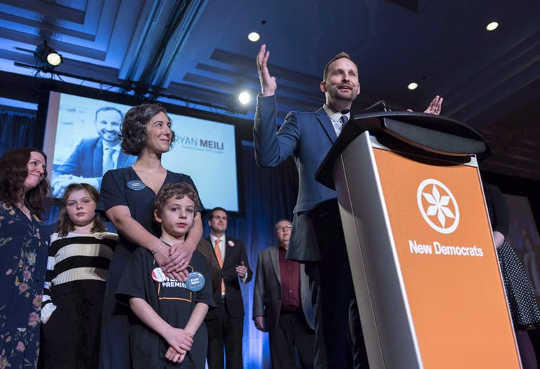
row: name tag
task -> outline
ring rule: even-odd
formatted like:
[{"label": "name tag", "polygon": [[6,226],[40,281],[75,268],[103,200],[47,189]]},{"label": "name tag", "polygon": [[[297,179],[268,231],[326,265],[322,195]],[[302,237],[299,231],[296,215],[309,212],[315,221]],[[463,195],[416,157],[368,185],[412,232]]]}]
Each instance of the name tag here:
[{"label": "name tag", "polygon": [[129,189],[137,191],[144,189],[146,186],[142,181],[138,180],[132,180],[128,182],[127,183],[126,185]]}]

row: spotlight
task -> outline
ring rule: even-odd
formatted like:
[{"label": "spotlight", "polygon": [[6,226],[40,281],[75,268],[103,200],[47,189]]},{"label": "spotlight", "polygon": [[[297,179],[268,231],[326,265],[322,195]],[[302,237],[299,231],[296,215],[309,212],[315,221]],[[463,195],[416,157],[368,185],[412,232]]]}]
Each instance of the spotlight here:
[{"label": "spotlight", "polygon": [[495,21],[492,22],[491,22],[486,26],[486,30],[489,31],[493,31],[497,29],[499,25],[499,23]]},{"label": "spotlight", "polygon": [[47,55],[46,58],[47,62],[52,66],[55,67],[61,64],[62,62],[62,56],[54,50],[52,48]]},{"label": "spotlight", "polygon": [[40,67],[45,70],[50,70],[58,66],[62,63],[63,59],[61,55],[55,50],[48,46],[47,42],[45,39],[42,44],[39,45],[34,54],[35,57]]},{"label": "spotlight", "polygon": [[251,100],[251,94],[247,91],[242,91],[238,96],[238,101],[243,105],[247,105]]},{"label": "spotlight", "polygon": [[414,90],[419,87],[418,83],[414,82],[412,82],[408,84],[408,89],[410,90]]},{"label": "spotlight", "polygon": [[253,42],[257,42],[260,38],[260,37],[259,33],[255,32],[251,32],[250,34],[249,32],[248,39]]}]

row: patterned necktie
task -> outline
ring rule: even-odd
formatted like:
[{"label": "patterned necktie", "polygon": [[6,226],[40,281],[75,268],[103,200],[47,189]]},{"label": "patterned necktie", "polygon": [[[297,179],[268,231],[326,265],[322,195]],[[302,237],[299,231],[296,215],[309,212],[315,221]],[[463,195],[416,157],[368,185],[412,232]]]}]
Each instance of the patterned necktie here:
[{"label": "patterned necktie", "polygon": [[349,118],[348,119],[347,115],[342,115],[339,120],[340,123],[337,135],[338,135],[338,137],[342,130],[344,125],[348,122]]},{"label": "patterned necktie", "polygon": [[[220,267],[221,269],[223,266],[223,257],[219,246],[221,241],[222,240],[218,238],[215,240],[214,251]],[[221,294],[224,295],[225,295],[225,286],[223,278],[221,280]]]},{"label": "patterned necktie", "polygon": [[104,148],[104,155],[103,170],[103,174],[104,174],[109,170],[115,169],[114,166],[114,162],[113,157],[115,152],[115,148]]}]

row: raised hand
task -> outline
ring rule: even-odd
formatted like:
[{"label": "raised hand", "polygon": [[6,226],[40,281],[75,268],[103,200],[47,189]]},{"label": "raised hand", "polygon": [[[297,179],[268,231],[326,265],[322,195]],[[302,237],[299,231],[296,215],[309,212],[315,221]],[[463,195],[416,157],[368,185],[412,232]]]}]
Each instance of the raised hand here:
[{"label": "raised hand", "polygon": [[274,95],[277,85],[275,77],[271,76],[267,65],[270,53],[270,52],[266,50],[266,45],[262,44],[256,58],[258,74],[261,85],[261,92],[263,96],[270,96]]},{"label": "raised hand", "polygon": [[424,113],[438,115],[441,113],[443,98],[437,95],[430,103],[424,112]]}]

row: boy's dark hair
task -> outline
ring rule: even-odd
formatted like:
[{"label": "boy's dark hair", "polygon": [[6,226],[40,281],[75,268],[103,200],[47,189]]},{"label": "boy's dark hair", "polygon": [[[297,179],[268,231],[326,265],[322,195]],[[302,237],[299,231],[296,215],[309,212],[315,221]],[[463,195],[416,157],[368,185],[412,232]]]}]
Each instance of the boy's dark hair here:
[{"label": "boy's dark hair", "polygon": [[[147,125],[154,116],[161,112],[167,115],[166,109],[162,106],[156,103],[149,103],[136,106],[128,110],[123,120],[122,127],[122,141],[121,145],[122,149],[126,154],[138,156],[142,151],[146,145],[147,135],[146,133]],[[172,134],[171,141],[171,146],[175,139],[175,133],[171,130]]]},{"label": "boy's dark hair", "polygon": [[198,211],[200,207],[200,204],[198,195],[194,188],[191,184],[184,182],[174,183],[164,185],[157,195],[154,202],[154,209],[157,214],[161,214],[162,210],[169,199],[173,198],[180,199],[186,196],[194,202],[195,207],[195,211]]},{"label": "boy's dark hair", "polygon": [[[66,236],[69,232],[74,230],[75,226],[69,217],[67,211],[67,201],[71,193],[80,190],[85,190],[96,204],[97,205],[99,198],[99,193],[94,187],[86,183],[71,183],[65,190],[62,200],[62,206],[59,213],[59,217],[56,230],[61,237]],[[91,232],[102,232],[106,231],[106,225],[96,212],[94,222]]]},{"label": "boy's dark hair", "polygon": [[356,64],[352,59],[348,53],[342,51],[329,60],[325,66],[324,70],[323,71],[323,81],[326,81],[328,73],[329,66],[335,61],[339,59],[344,58],[350,60],[356,67]]}]

